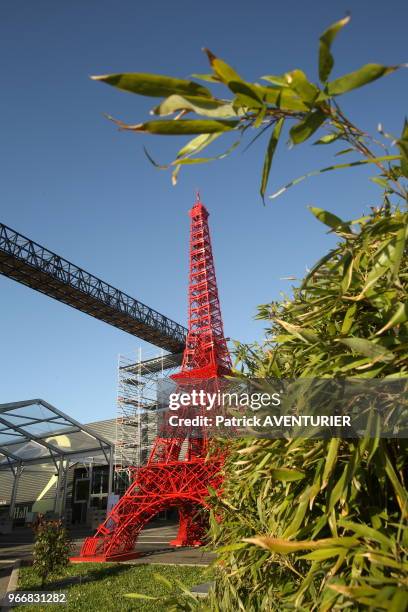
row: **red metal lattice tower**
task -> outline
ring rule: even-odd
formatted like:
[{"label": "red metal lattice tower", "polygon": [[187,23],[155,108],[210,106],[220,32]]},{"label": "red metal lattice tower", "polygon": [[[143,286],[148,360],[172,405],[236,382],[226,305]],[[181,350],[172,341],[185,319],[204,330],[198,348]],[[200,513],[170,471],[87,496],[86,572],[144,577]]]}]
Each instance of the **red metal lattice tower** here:
[{"label": "red metal lattice tower", "polygon": [[[166,420],[153,446],[147,465],[134,470],[134,481],[93,536],[85,540],[79,557],[71,559],[75,561],[98,561],[126,559],[135,556],[134,547],[140,531],[158,512],[171,508],[177,508],[179,513],[179,530],[173,546],[200,545],[205,527],[205,519],[199,509],[207,506],[208,486],[219,491],[222,480],[220,473],[223,461],[222,456],[207,458],[208,442],[208,433],[204,427],[193,430],[178,428],[175,436]],[[171,377],[184,390],[200,385],[213,392],[219,390],[219,380],[231,371],[231,361],[224,335],[208,221],[209,214],[197,194],[197,200],[189,213],[191,218],[189,288],[189,324],[181,371]],[[185,438],[189,438],[184,458],[179,458]]]}]

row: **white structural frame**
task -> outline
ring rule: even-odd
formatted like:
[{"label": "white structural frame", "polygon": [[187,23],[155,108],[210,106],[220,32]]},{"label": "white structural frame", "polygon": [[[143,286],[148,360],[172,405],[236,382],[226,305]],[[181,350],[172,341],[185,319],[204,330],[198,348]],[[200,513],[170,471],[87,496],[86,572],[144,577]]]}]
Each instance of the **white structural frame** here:
[{"label": "white structural frame", "polygon": [[[44,400],[38,398],[30,400],[0,404],[0,471],[9,470],[13,473],[13,486],[11,496],[9,514],[13,516],[16,502],[19,480],[21,475],[26,467],[36,464],[54,464],[58,475],[54,508],[57,514],[61,517],[65,504],[67,489],[67,478],[70,465],[90,456],[100,456],[103,463],[107,463],[109,467],[108,488],[108,494],[112,492],[113,486],[114,452],[114,444]],[[72,444],[69,450],[57,444],[58,439],[63,437],[69,439]],[[86,443],[79,445],[75,448],[75,435],[79,434]],[[34,414],[30,414],[30,407],[34,407]],[[39,431],[44,430],[40,433],[34,433],[35,429]]]}]

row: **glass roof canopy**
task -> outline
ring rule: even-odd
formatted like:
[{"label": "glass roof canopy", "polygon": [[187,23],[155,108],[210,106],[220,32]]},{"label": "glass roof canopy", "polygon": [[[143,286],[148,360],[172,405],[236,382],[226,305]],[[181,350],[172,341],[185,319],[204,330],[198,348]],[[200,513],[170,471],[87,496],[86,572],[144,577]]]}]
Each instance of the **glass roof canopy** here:
[{"label": "glass roof canopy", "polygon": [[59,460],[71,460],[75,461],[92,458],[94,462],[99,461],[110,463],[112,459],[113,444],[101,436],[43,400],[39,399],[30,400],[11,403],[0,404],[0,470],[13,469],[17,466],[35,464],[52,464],[56,467]]}]

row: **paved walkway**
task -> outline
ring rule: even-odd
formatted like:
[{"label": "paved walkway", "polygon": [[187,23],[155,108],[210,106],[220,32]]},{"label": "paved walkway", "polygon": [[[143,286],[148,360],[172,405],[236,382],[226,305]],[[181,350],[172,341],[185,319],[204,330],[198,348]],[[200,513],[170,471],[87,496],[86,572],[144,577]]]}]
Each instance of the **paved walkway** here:
[{"label": "paved walkway", "polygon": [[[127,563],[151,563],[197,565],[208,565],[214,558],[213,554],[205,551],[201,548],[176,548],[169,546],[169,541],[174,538],[177,532],[177,525],[168,523],[149,526],[140,534],[135,550],[142,555],[134,560]],[[9,535],[0,535],[0,573],[3,566],[15,559],[30,560],[32,556],[33,536],[31,530],[24,528],[17,528]],[[84,538],[90,535],[89,531],[75,529],[71,534],[74,545],[73,555],[78,555]]]},{"label": "paved walkway", "polygon": [[10,577],[13,567],[13,560],[6,560],[4,561],[0,561],[0,600],[6,593]]}]

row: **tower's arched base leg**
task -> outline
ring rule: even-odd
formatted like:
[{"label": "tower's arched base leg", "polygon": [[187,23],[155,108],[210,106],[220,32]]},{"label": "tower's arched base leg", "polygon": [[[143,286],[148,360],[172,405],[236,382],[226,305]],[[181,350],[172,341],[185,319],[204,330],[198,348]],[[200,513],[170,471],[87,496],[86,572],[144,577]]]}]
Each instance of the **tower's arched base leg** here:
[{"label": "tower's arched base leg", "polygon": [[208,487],[220,490],[222,478],[220,472],[222,462],[220,458],[208,461],[199,457],[188,461],[177,461],[164,464],[151,464],[137,470],[135,479],[125,494],[111,511],[104,523],[100,525],[94,536],[87,538],[84,542],[79,557],[72,557],[71,562],[98,561],[120,561],[140,556],[134,549],[138,537],[143,528],[159,513],[167,509],[175,508],[179,510],[179,529],[176,538],[170,543],[174,546],[197,546],[202,545],[206,529],[205,508],[207,507]]},{"label": "tower's arched base leg", "polygon": [[179,526],[176,538],[169,543],[173,546],[179,547],[188,546],[201,546],[204,542],[205,534],[207,526],[207,522],[197,506],[190,504],[181,506],[178,510],[179,514]]}]

